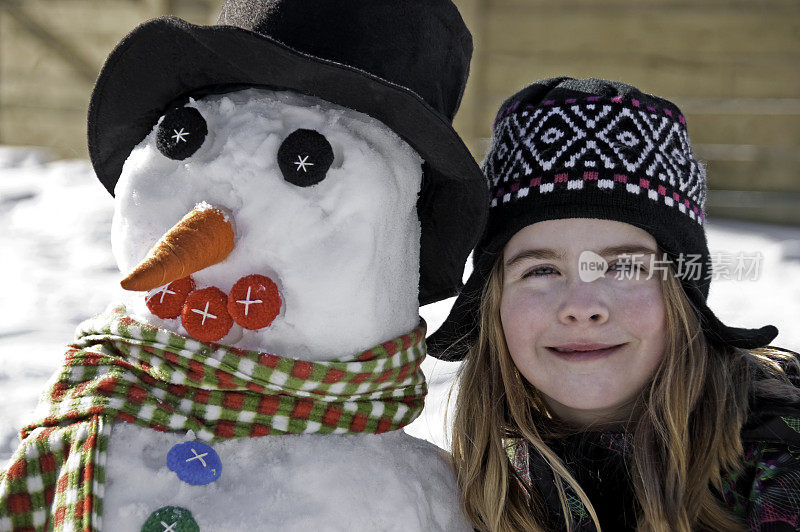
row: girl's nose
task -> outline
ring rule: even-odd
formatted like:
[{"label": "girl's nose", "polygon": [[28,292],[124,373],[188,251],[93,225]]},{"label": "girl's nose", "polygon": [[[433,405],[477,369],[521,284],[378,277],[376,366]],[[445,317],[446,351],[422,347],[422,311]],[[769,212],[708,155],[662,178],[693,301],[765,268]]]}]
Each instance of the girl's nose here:
[{"label": "girl's nose", "polygon": [[558,312],[558,320],[564,324],[603,324],[609,319],[609,308],[602,298],[599,287],[590,282],[585,282],[577,279],[566,287],[567,292],[566,297]]}]

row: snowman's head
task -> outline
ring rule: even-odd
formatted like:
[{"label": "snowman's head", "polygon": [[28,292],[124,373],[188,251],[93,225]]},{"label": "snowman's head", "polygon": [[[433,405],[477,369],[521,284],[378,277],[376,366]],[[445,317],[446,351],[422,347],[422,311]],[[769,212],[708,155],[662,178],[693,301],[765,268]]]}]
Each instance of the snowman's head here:
[{"label": "snowman's head", "polygon": [[[115,190],[116,203],[112,231],[113,251],[121,272],[130,272],[178,221],[200,204],[218,209],[234,237],[219,261],[190,273],[194,291],[214,287],[234,301],[256,301],[257,296],[244,297],[247,279],[268,279],[280,299],[271,303],[277,315],[262,328],[242,328],[236,319],[219,343],[308,359],[342,357],[407,331],[416,326],[420,230],[416,206],[422,175],[422,160],[414,150],[385,125],[361,113],[308,96],[253,88],[194,100],[167,113],[128,157]],[[177,290],[134,293],[131,300],[138,314],[159,325],[187,335],[181,317],[160,319],[144,306],[145,298],[169,296]],[[193,313],[208,323],[218,318]],[[242,305],[254,310],[256,303]]]}]

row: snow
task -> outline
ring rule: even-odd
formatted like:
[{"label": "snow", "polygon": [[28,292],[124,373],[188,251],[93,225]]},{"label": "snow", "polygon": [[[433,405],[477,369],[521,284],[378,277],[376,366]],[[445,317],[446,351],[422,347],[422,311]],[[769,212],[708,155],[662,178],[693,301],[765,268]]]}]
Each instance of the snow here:
[{"label": "snow", "polygon": [[[2,304],[0,308],[0,464],[17,446],[17,431],[30,414],[47,379],[57,367],[65,346],[79,322],[103,310],[109,302],[120,299],[119,274],[110,246],[111,225],[114,203],[84,160],[60,161],[41,149],[0,147],[0,247],[4,261],[0,261]],[[800,350],[800,330],[796,325],[800,316],[800,228],[783,227],[712,219],[707,226],[711,252],[761,253],[763,257],[758,281],[717,280],[711,285],[710,304],[720,318],[729,325],[754,327],[772,323],[781,331],[774,345]],[[423,364],[430,390],[423,415],[407,428],[407,433],[446,448],[443,406],[459,364],[439,362],[429,357]],[[431,333],[440,324],[452,304],[452,299],[420,309]],[[310,482],[322,462],[313,462],[298,472],[298,482]],[[133,522],[153,508],[141,501],[127,509]],[[126,427],[134,449],[148,449],[134,427]],[[396,443],[398,448],[423,447],[424,442],[408,439]],[[280,464],[281,448],[291,440],[276,440],[273,458]],[[184,486],[178,496],[190,501],[194,487]],[[347,449],[346,440],[339,440],[343,453],[358,454],[358,448]],[[380,454],[364,453],[376,468]],[[428,511],[422,496],[416,493],[413,500]],[[160,435],[162,448],[172,442],[169,435]],[[233,101],[220,100],[220,109],[236,105]],[[425,461],[424,467],[437,469],[436,461]],[[203,198],[190,198],[186,204],[189,208]],[[313,436],[297,436],[307,438],[312,449],[316,445]],[[137,460],[152,460],[142,450]],[[331,486],[318,486],[317,494],[326,492]],[[228,468],[224,479],[248,473],[243,470],[226,477]],[[344,493],[334,501],[344,505]],[[255,476],[244,484],[253,488]],[[176,211],[172,215],[178,219],[184,214]],[[203,504],[196,511],[206,512]],[[276,494],[264,493],[265,499]],[[111,489],[106,496],[115,497]]]}]

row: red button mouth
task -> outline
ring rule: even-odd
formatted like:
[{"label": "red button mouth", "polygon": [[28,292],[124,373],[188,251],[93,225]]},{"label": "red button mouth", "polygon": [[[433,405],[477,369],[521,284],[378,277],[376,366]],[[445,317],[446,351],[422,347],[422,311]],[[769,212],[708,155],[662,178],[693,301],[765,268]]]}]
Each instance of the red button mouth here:
[{"label": "red button mouth", "polygon": [[227,309],[234,321],[245,329],[256,330],[269,326],[279,313],[282,305],[282,301],[276,284],[269,278],[262,275],[254,274],[243,277],[236,282],[228,295]]},{"label": "red button mouth", "polygon": [[163,319],[173,319],[180,316],[182,325],[193,338],[205,342],[217,341],[227,335],[235,322],[247,330],[258,330],[269,326],[279,314],[282,306],[282,301],[277,285],[267,276],[253,274],[241,278],[235,283],[228,294],[216,287],[206,287],[196,291],[194,280],[190,277],[181,278],[148,294],[146,304],[151,313]]}]

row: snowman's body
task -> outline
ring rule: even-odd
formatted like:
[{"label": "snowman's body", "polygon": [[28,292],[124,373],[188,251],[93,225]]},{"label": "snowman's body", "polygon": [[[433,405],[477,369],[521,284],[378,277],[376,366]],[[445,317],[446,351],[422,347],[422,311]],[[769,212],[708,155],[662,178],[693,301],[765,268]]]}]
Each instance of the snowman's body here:
[{"label": "snowman's body", "polygon": [[166,467],[166,454],[173,445],[187,441],[184,435],[162,433],[122,422],[112,427],[106,470],[103,530],[137,532],[152,512],[166,505],[178,506],[190,510],[203,531],[426,531],[448,531],[471,530],[463,519],[451,469],[438,448],[428,442],[410,436],[401,430],[377,435],[285,435],[228,441],[212,444],[223,464],[223,473],[217,481],[204,486],[192,486],[182,481]]},{"label": "snowman's body", "polygon": [[[251,89],[189,102],[203,116],[209,132],[200,148],[185,160],[171,160],[156,149],[156,130],[134,149],[126,163],[114,194],[117,199],[112,240],[120,270],[129,271],[174,223],[201,201],[220,208],[233,219],[236,248],[221,262],[191,274],[198,287],[215,286],[227,293],[238,279],[253,274],[268,276],[278,287],[282,301],[280,313],[268,327],[249,331],[235,324],[219,344],[317,362],[351,355],[412,330],[418,323],[419,242],[420,228],[415,206],[422,176],[420,156],[389,129],[365,115],[295,93]],[[452,472],[443,451],[400,430],[383,434],[285,435],[230,440],[213,444],[224,466],[220,479],[198,487],[183,482],[165,464],[171,446],[191,439],[191,435],[161,433],[124,422],[111,425],[103,509],[104,530],[138,530],[149,514],[163,506],[180,506],[191,511],[203,530],[468,530]],[[312,186],[295,186],[286,180],[275,158],[282,141],[299,128],[322,133],[333,148],[334,159],[323,180]],[[144,293],[128,293],[125,304],[135,318],[189,337],[179,319],[160,319],[147,310]]]}]

